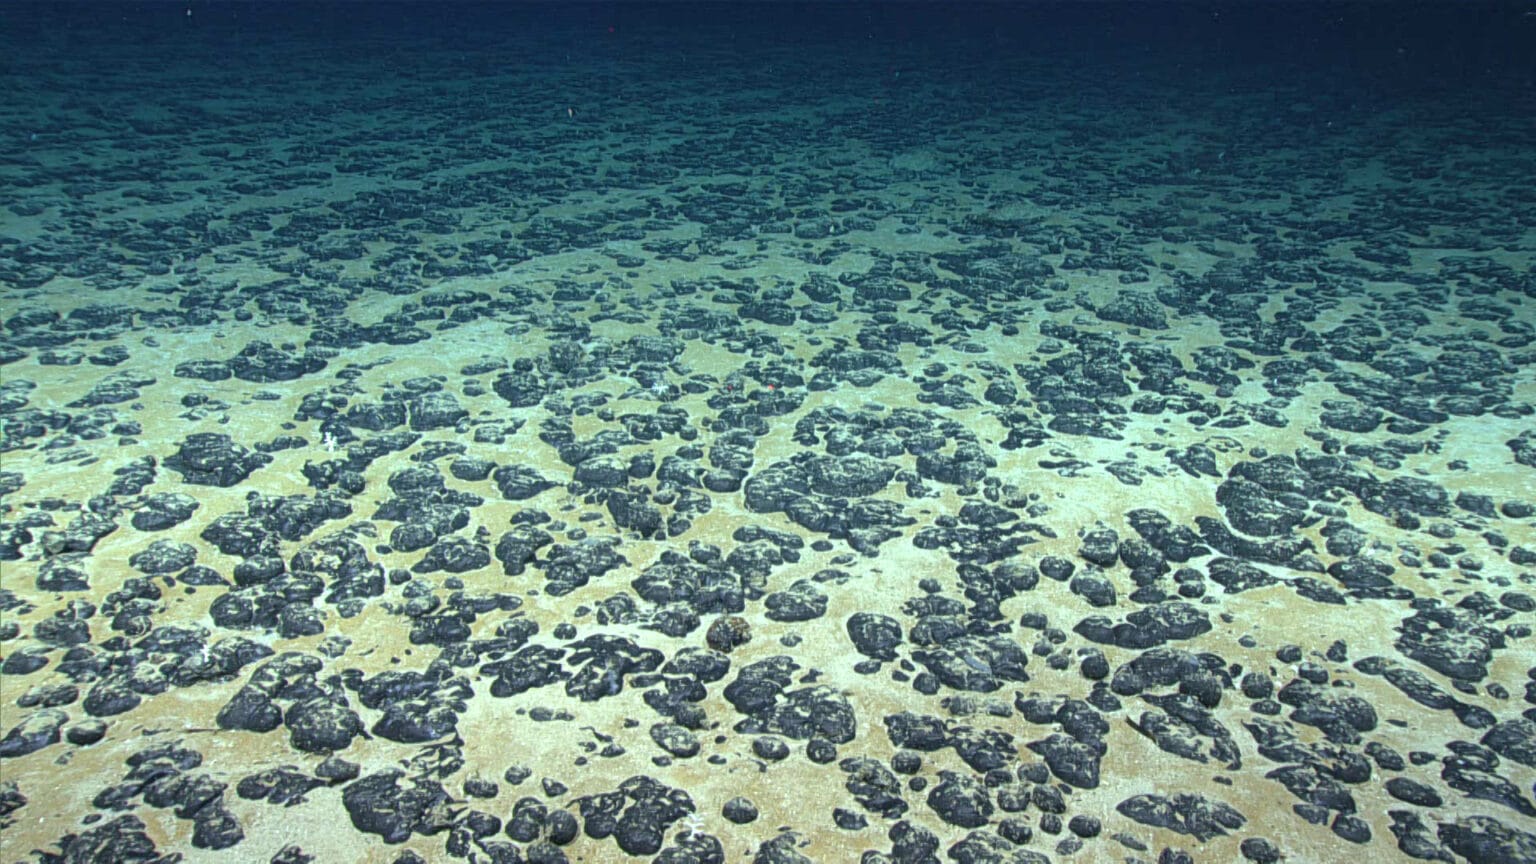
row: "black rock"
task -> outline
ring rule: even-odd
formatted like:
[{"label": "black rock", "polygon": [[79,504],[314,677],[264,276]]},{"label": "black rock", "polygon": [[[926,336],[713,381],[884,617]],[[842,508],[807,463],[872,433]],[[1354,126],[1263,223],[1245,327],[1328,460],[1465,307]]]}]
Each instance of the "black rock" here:
[{"label": "black rock", "polygon": [[1290,716],[1292,720],[1319,728],[1333,743],[1354,744],[1360,741],[1361,733],[1372,731],[1377,726],[1377,717],[1374,708],[1364,698],[1329,687],[1322,687],[1297,677],[1287,684],[1276,694],[1279,701],[1295,709]]},{"label": "black rock", "polygon": [[1080,651],[1080,655],[1083,658],[1080,665],[1080,674],[1089,681],[1100,681],[1109,676],[1111,670],[1107,658],[1102,651],[1096,648],[1085,648]]},{"label": "black rock", "polygon": [[983,784],[972,776],[950,771],[940,771],[940,781],[928,794],[927,803],[946,823],[967,828],[976,828],[987,824],[995,809]]},{"label": "black rock", "polygon": [[56,708],[42,708],[32,712],[15,725],[0,742],[0,758],[13,758],[29,754],[59,742],[61,737],[61,730],[69,718],[67,713]]},{"label": "black rock", "polygon": [[1069,586],[1072,593],[1084,598],[1091,606],[1099,608],[1113,606],[1116,601],[1116,593],[1113,583],[1102,573],[1087,571],[1072,578]]},{"label": "black rock", "polygon": [[1090,839],[1098,836],[1102,829],[1101,821],[1094,817],[1080,814],[1071,818],[1068,822],[1067,829],[1077,836],[1086,839]]},{"label": "black rock", "polygon": [[895,660],[895,647],[902,645],[902,624],[890,616],[872,612],[857,612],[848,617],[848,637],[863,656],[870,656],[876,660]]},{"label": "black rock", "polygon": [[950,742],[963,761],[976,772],[982,773],[1004,767],[1012,763],[1017,756],[1013,736],[999,730],[962,727],[952,733]]},{"label": "black rock", "polygon": [[398,785],[405,773],[397,769],[389,769],[351,782],[343,790],[342,798],[353,825],[358,831],[379,835],[387,843],[403,843],[413,833],[432,834],[450,827],[450,798],[440,784],[427,778],[411,778],[409,789]]},{"label": "black rock", "polygon": [[698,754],[700,750],[700,744],[696,736],[683,726],[673,723],[656,723],[650,727],[650,736],[656,744],[673,756],[680,758],[689,758]]},{"label": "black rock", "polygon": [[1067,735],[1057,733],[1038,741],[1030,742],[1026,747],[1044,758],[1053,775],[1072,786],[1082,789],[1096,789],[1099,782],[1099,761],[1104,752],[1103,744],[1088,744]]},{"label": "black rock", "polygon": [[1267,778],[1277,780],[1295,796],[1308,804],[1326,810],[1349,814],[1356,813],[1356,803],[1348,789],[1341,783],[1310,765],[1286,765],[1266,773]]},{"label": "black rock", "polygon": [[1464,742],[1452,741],[1446,745],[1454,754],[1443,758],[1441,777],[1450,786],[1472,797],[1499,803],[1531,818],[1536,818],[1536,808],[1516,784],[1496,772],[1500,760],[1491,749]]},{"label": "black rock", "polygon": [[1247,590],[1274,585],[1278,580],[1267,571],[1249,562],[1234,558],[1221,557],[1212,561],[1206,566],[1211,580],[1222,586],[1227,594],[1237,594]]},{"label": "black rock", "polygon": [[1436,606],[1421,608],[1401,623],[1402,634],[1395,644],[1405,655],[1451,678],[1478,682],[1487,676],[1487,667],[1494,650],[1505,648],[1506,636],[1493,623],[1512,613],[1475,591],[1453,607]]},{"label": "black rock", "polygon": [[1454,822],[1440,822],[1437,832],[1440,842],[1451,851],[1467,859],[1470,864],[1508,864],[1512,862],[1536,861],[1536,835],[1507,825],[1492,817],[1476,815],[1459,818]]},{"label": "black rock", "polygon": [[1277,847],[1265,838],[1251,837],[1243,840],[1239,848],[1245,860],[1260,864],[1277,864],[1283,857]]},{"label": "black rock", "polygon": [[606,503],[608,511],[616,526],[635,532],[644,537],[663,538],[667,533],[667,521],[662,509],[649,502],[644,494],[617,489],[608,493]]},{"label": "black rock", "polygon": [[426,699],[417,698],[389,703],[385,708],[383,715],[370,730],[372,734],[393,741],[404,743],[422,743],[442,739],[455,733],[458,716],[452,705]]},{"label": "black rock", "polygon": [[814,864],[813,860],[797,850],[796,846],[805,842],[805,838],[797,832],[785,831],[777,834],[772,838],[761,843],[752,857],[752,864]]},{"label": "black rock", "polygon": [[159,575],[175,573],[195,563],[197,552],[190,544],[161,539],[153,542],[146,548],[130,556],[129,565],[139,572],[148,575]]},{"label": "black rock", "polygon": [[744,797],[738,796],[730,799],[722,806],[722,815],[732,823],[741,825],[749,824],[757,819],[759,814],[758,808],[751,800]]},{"label": "black rock", "polygon": [[1268,675],[1255,671],[1246,673],[1241,680],[1240,687],[1244,696],[1250,699],[1258,700],[1270,698],[1274,692],[1274,681]]},{"label": "black rock", "polygon": [[335,756],[329,756],[317,765],[315,771],[316,776],[329,782],[334,783],[346,782],[355,779],[360,773],[360,768],[356,763],[352,763]]},{"label": "black rock", "polygon": [[290,843],[285,845],[269,860],[268,864],[312,864],[316,860],[314,855],[303,852],[302,847],[297,844]]},{"label": "black rock", "polygon": [[495,463],[487,459],[471,456],[461,456],[449,464],[449,473],[458,480],[477,482],[487,479],[495,467]]},{"label": "black rock", "polygon": [[639,675],[656,671],[664,658],[660,651],[642,647],[626,637],[599,635],[588,637],[570,644],[571,653],[567,661],[576,671],[566,680],[566,694],[590,702],[622,693],[624,677],[632,675]]},{"label": "black rock", "polygon": [[1247,818],[1226,803],[1211,801],[1197,794],[1181,793],[1170,798],[1154,794],[1137,795],[1122,801],[1116,807],[1118,812],[1142,824],[1169,829],[1179,833],[1193,836],[1202,842],[1241,828]]},{"label": "black rock", "polygon": [[241,798],[249,800],[264,800],[273,805],[291,806],[304,803],[306,792],[325,784],[325,780],[317,779],[288,768],[273,768],[243,778],[236,784],[236,792]]},{"label": "black rock", "polygon": [[548,807],[536,798],[529,796],[524,796],[515,802],[511,814],[506,823],[505,830],[507,836],[519,842],[528,843],[539,837],[543,831],[549,815]]},{"label": "black rock", "polygon": [[236,378],[256,383],[271,383],[294,380],[304,375],[322,370],[326,364],[325,359],[316,353],[308,351],[297,357],[258,339],[247,344],[237,355],[226,361],[225,366]]},{"label": "black rock", "polygon": [[837,766],[847,774],[846,787],[850,794],[866,809],[889,819],[897,819],[907,811],[908,806],[901,796],[901,783],[893,773],[877,760],[864,757],[850,757],[839,762]]},{"label": "black rock", "polygon": [[959,622],[946,616],[927,616],[912,630],[913,643],[938,641],[942,643],[938,648],[912,651],[912,658],[924,666],[934,683],[956,689],[977,692],[995,692],[1006,682],[1024,682],[1030,679],[1025,670],[1029,657],[1017,641],[1003,636],[966,636],[958,626]]},{"label": "black rock", "polygon": [[835,807],[833,811],[833,821],[839,828],[849,831],[858,831],[868,827],[868,819],[859,813],[842,807]]},{"label": "black rock", "polygon": [[104,738],[108,730],[108,723],[95,718],[87,718],[66,727],[64,731],[65,740],[77,746],[88,746],[99,742]]},{"label": "black rock", "polygon": [[629,563],[616,551],[620,541],[615,537],[604,538],[587,538],[576,544],[556,546],[550,550],[543,568],[547,582],[543,590],[554,596],[563,596],[584,586],[593,579]]},{"label": "black rock", "polygon": [[88,576],[80,560],[70,560],[78,557],[73,555],[68,558],[56,557],[45,559],[40,566],[35,584],[38,590],[53,593],[89,591],[90,585]]},{"label": "black rock", "polygon": [[1358,844],[1364,844],[1370,842],[1372,835],[1368,823],[1356,816],[1345,814],[1337,814],[1330,826],[1334,834],[1350,842]]},{"label": "black rock", "polygon": [[168,529],[184,522],[192,516],[200,505],[194,497],[181,493],[164,492],[151,495],[142,500],[130,520],[134,528],[143,531],[156,531]]},{"label": "black rock", "polygon": [[1076,569],[1076,565],[1068,559],[1053,555],[1047,555],[1039,560],[1039,572],[1054,581],[1063,582],[1068,581]]},{"label": "black rock", "polygon": [[934,752],[948,745],[950,735],[945,722],[940,718],[923,715],[916,715],[905,711],[897,714],[887,715],[884,719],[887,735],[895,746],[923,752]]},{"label": "black rock", "polygon": [[1241,463],[1234,467],[1231,477],[1218,486],[1215,500],[1223,509],[1232,527],[1249,536],[1264,538],[1288,535],[1295,528],[1307,525],[1318,520],[1307,512],[1308,500],[1303,496],[1277,488],[1272,489],[1240,476],[1241,470],[1252,463]]},{"label": "black rock", "polygon": [[[1458,699],[1423,672],[1391,663],[1379,672],[1387,681],[1415,701],[1426,707],[1437,710],[1452,710],[1459,703]],[[1365,669],[1357,663],[1357,668]]]},{"label": "black rock", "polygon": [[1402,756],[1390,747],[1380,742],[1367,742],[1365,749],[1366,754],[1383,770],[1395,772],[1405,770],[1406,762]]},{"label": "black rock", "polygon": [[504,499],[511,501],[521,501],[531,499],[547,489],[553,488],[556,484],[546,479],[533,468],[522,465],[498,467],[491,475]]},{"label": "black rock", "polygon": [[1455,858],[1451,853],[1443,848],[1430,836],[1428,828],[1420,816],[1412,811],[1395,809],[1387,812],[1393,821],[1389,828],[1397,838],[1399,850],[1415,859],[1453,864]]},{"label": "black rock", "polygon": [[1394,777],[1387,780],[1384,786],[1389,795],[1397,799],[1420,807],[1433,808],[1442,806],[1444,800],[1432,787],[1406,777]]},{"label": "black rock", "polygon": [[631,855],[653,855],[662,848],[667,828],[696,810],[686,792],[668,787],[643,774],[629,778],[619,785],[617,792],[585,796],[576,800],[588,835],[598,840],[612,835],[622,850]]},{"label": "black rock", "polygon": [[1159,688],[1181,683],[1186,679],[1198,676],[1215,676],[1223,690],[1231,686],[1225,662],[1219,656],[1207,653],[1195,654],[1179,649],[1158,647],[1149,649],[1116,670],[1111,680],[1111,691],[1120,696],[1134,696],[1150,688]]},{"label": "black rock", "polygon": [[864,498],[882,491],[895,474],[895,467],[866,454],[853,454],[846,457],[819,457],[808,460],[803,468],[812,491],[824,495],[833,495],[840,498]]},{"label": "black rock", "polygon": [[786,622],[799,622],[813,620],[825,614],[828,598],[811,580],[801,579],[796,581],[783,591],[774,592],[764,597],[765,616],[771,620]]},{"label": "black rock", "polygon": [[412,572],[422,574],[439,572],[460,573],[472,572],[487,567],[491,561],[490,551],[482,545],[466,538],[455,536],[447,536],[437,540],[424,557],[411,567]]},{"label": "black rock", "polygon": [[[541,838],[528,845],[526,852],[528,864],[568,864],[568,859],[562,850],[549,841]],[[518,864],[514,846],[504,860],[513,864]],[[486,851],[488,844],[481,843],[480,848]]]},{"label": "black rock", "polygon": [[1111,567],[1119,560],[1119,538],[1115,531],[1107,527],[1099,526],[1085,532],[1078,550],[1078,556],[1099,567]]},{"label": "black rock", "polygon": [[816,685],[787,691],[791,672],[800,667],[787,656],[777,655],[743,667],[724,691],[725,698],[748,717],[735,726],[738,732],[782,734],[801,741],[818,735],[836,744],[853,740],[856,725],[853,709],[846,696],[833,687]]},{"label": "black rock", "polygon": [[220,433],[192,433],[182,442],[177,452],[163,461],[166,467],[182,475],[183,481],[191,484],[229,487],[245,481],[253,472],[269,463],[273,457],[249,449],[232,441],[230,436]]},{"label": "black rock", "polygon": [[98,681],[87,694],[81,705],[87,713],[96,717],[113,716],[131,710],[142,701],[141,695],[132,691],[128,677],[122,674],[115,674]]},{"label": "black rock", "polygon": [[1334,562],[1328,566],[1328,573],[1356,596],[1387,596],[1383,591],[1395,585],[1390,578],[1396,568],[1389,563],[1361,556],[1352,556],[1343,560]]},{"label": "black rock", "polygon": [[505,533],[500,537],[495,548],[495,556],[502,564],[505,575],[513,576],[521,574],[528,563],[532,561],[537,550],[553,542],[552,536],[532,526],[520,525]]},{"label": "black rock", "polygon": [[534,644],[523,647],[505,659],[488,663],[481,667],[481,673],[498,676],[493,680],[490,692],[494,697],[503,698],[567,679],[570,675],[561,666],[560,661],[566,650]]},{"label": "black rock", "polygon": [[439,391],[417,394],[407,400],[410,430],[417,432],[423,432],[444,429],[452,429],[469,416],[468,412],[451,393]]},{"label": "black rock", "polygon": [[9,828],[15,821],[9,818],[11,814],[25,806],[28,802],[27,797],[20,792],[17,782],[12,779],[0,780],[0,828]]},{"label": "black rock", "polygon": [[1162,708],[1163,712],[1143,712],[1138,721],[1133,723],[1133,728],[1152,739],[1164,751],[1201,763],[1214,760],[1232,770],[1241,768],[1240,750],[1228,731],[1209,711],[1196,700],[1183,694],[1172,696],[1143,696],[1147,701]]},{"label": "black rock", "polygon": [[1168,326],[1165,314],[1165,309],[1156,296],[1147,291],[1121,291],[1110,301],[1098,307],[1095,311],[1098,318],[1104,321],[1120,323],[1148,330],[1166,330]]},{"label": "black rock", "polygon": [[84,864],[89,861],[104,864],[174,864],[183,858],[179,853],[160,854],[143,821],[131,814],[120,816],[78,834],[66,834],[57,841],[59,853],[42,853],[43,860],[65,864]]},{"label": "black rock", "polygon": [[318,696],[295,704],[288,709],[283,721],[290,731],[290,743],[298,750],[313,753],[329,753],[346,749],[355,737],[363,732],[363,723],[355,712],[327,697]]},{"label": "black rock", "polygon": [[1100,644],[1112,644],[1126,648],[1154,648],[1171,640],[1192,638],[1210,630],[1211,624],[1205,612],[1183,601],[1171,601],[1143,608],[1129,614],[1124,621],[1118,624],[1103,616],[1090,616],[1081,620],[1074,628],[1074,632]]},{"label": "black rock", "polygon": [[9,653],[0,665],[0,672],[7,676],[21,676],[30,674],[39,670],[48,665],[49,661],[47,654],[50,649],[42,646],[32,646]]},{"label": "black rock", "polygon": [[788,758],[790,754],[790,750],[787,744],[781,739],[775,736],[759,736],[752,741],[752,751],[755,756],[768,762],[776,762]]},{"label": "black rock", "polygon": [[1511,760],[1530,768],[1536,768],[1536,720],[1525,716],[1499,722],[1487,731],[1480,740],[1481,744],[1503,757]]}]

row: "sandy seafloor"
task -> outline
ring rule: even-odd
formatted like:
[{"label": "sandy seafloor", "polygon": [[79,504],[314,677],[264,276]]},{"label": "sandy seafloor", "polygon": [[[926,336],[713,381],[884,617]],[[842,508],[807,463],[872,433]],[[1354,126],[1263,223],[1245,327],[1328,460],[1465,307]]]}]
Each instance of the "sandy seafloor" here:
[{"label": "sandy seafloor", "polygon": [[70,4],[0,9],[5,56],[0,151],[0,721],[0,857],[5,861],[1293,861],[1536,861],[1536,585],[1536,346],[1536,113],[1528,55],[1536,24],[1508,6],[1417,18],[1339,6],[1260,13],[1179,9],[709,8]]}]

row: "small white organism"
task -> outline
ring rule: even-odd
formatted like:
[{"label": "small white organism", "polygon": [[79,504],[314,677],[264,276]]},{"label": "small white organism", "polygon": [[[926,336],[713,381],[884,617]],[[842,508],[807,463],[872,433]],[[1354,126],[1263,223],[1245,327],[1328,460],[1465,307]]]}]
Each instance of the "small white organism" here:
[{"label": "small white organism", "polygon": [[683,822],[683,827],[686,832],[686,837],[690,839],[698,836],[702,834],[702,829],[704,824],[702,816],[696,811],[688,813]]}]

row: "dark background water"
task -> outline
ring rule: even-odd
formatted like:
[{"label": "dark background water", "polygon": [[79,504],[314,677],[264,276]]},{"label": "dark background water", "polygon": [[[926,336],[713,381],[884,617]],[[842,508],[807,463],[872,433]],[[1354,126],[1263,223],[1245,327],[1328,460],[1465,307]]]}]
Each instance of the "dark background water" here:
[{"label": "dark background water", "polygon": [[[702,52],[713,61],[749,63],[762,52],[796,45],[895,75],[983,67],[1032,55],[1102,70],[1106,76],[1145,74],[1203,76],[1297,76],[1392,93],[1443,93],[1452,88],[1492,89],[1528,97],[1536,83],[1536,3],[922,3],[688,3],[244,2],[193,0],[186,2],[7,2],[0,6],[0,36],[7,48],[6,75],[27,75],[28,61],[40,51],[80,51],[137,46],[175,64],[179,52],[216,50],[219,62],[261,64],[265,44],[302,42],[349,51],[372,42],[479,50],[516,37],[520,52],[503,58],[508,65],[556,59],[578,65],[646,51],[680,64]],[[380,76],[410,71],[408,67],[378,56]],[[539,33],[544,55],[528,57],[525,37]]]}]

